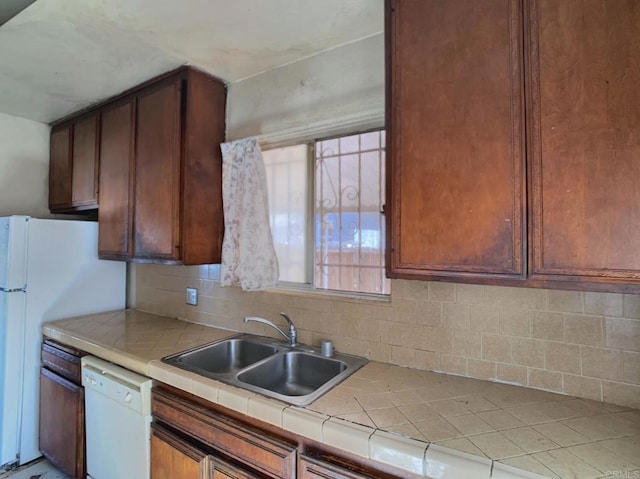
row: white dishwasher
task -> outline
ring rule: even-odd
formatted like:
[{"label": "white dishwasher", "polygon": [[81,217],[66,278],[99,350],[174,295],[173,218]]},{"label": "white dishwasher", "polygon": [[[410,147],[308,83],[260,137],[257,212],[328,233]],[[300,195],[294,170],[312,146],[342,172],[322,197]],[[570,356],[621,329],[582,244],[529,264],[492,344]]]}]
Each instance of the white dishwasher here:
[{"label": "white dishwasher", "polygon": [[150,434],[151,412],[151,392],[152,380],[95,357],[85,356],[82,360],[82,383],[85,389],[86,447],[87,477],[94,479],[148,479],[150,475]]}]

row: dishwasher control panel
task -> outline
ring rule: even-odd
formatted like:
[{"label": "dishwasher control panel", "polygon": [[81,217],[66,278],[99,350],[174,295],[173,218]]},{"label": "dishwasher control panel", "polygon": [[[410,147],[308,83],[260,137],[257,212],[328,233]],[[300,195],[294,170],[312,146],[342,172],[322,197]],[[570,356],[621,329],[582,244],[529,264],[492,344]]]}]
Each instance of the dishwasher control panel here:
[{"label": "dishwasher control panel", "polygon": [[139,375],[130,371],[97,358],[86,357],[82,359],[82,383],[85,388],[94,390],[114,401],[142,414],[150,414],[151,385],[152,380],[144,376]]}]

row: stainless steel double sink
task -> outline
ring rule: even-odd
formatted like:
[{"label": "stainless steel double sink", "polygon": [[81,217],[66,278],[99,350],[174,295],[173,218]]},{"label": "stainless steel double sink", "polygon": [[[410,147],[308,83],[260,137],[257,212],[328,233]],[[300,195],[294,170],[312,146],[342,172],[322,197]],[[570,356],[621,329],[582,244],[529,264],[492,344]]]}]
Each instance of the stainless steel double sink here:
[{"label": "stainless steel double sink", "polygon": [[296,405],[308,405],[368,362],[365,358],[336,352],[330,357],[321,356],[320,348],[303,345],[292,347],[287,344],[271,338],[247,334],[243,334],[163,358],[163,362],[225,383],[252,391]]}]

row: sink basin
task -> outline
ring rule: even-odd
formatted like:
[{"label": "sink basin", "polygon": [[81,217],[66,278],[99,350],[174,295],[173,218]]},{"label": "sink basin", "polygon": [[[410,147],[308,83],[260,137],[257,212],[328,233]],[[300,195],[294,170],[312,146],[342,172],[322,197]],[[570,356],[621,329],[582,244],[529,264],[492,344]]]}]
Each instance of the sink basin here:
[{"label": "sink basin", "polygon": [[204,371],[209,373],[218,374],[224,374],[240,370],[276,353],[278,349],[273,346],[251,341],[244,339],[227,339],[177,356],[176,362],[194,370]]},{"label": "sink basin", "polygon": [[301,352],[289,352],[273,357],[237,375],[239,381],[286,396],[303,396],[311,393],[347,369],[347,365],[341,361]]},{"label": "sink basin", "polygon": [[309,404],[367,363],[367,359],[361,357],[338,353],[329,358],[321,355],[319,348],[303,345],[292,347],[287,344],[274,339],[248,334],[242,334],[237,336],[163,358],[163,362],[231,385],[297,405],[305,405]]}]

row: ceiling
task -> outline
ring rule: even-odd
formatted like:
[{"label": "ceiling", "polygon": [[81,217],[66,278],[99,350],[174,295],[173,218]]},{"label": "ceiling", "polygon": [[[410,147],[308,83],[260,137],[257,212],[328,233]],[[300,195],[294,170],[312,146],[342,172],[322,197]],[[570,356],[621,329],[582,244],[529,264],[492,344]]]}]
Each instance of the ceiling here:
[{"label": "ceiling", "polygon": [[[0,112],[44,122],[49,122],[114,95],[156,75],[186,63],[193,65],[231,83],[381,32],[383,28],[383,0],[57,0],[37,0],[0,27]],[[18,5],[28,4],[29,0],[0,0]]]}]

